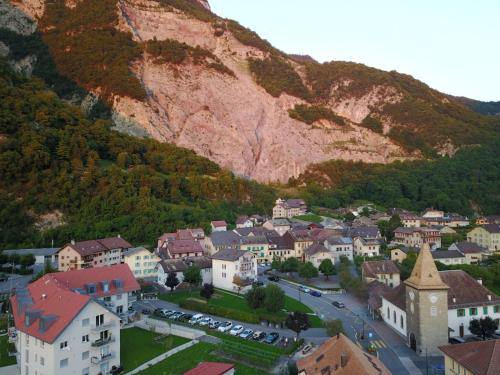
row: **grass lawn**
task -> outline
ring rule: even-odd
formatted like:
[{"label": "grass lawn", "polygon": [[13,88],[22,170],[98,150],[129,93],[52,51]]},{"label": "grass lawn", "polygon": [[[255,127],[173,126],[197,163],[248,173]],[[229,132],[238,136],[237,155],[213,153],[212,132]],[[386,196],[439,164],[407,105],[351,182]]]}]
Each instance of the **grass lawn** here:
[{"label": "grass lawn", "polygon": [[[209,361],[218,362],[234,363],[234,361],[230,361],[211,354],[217,347],[216,345],[205,343],[199,343],[172,356],[152,367],[139,373],[141,375],[173,375],[182,374],[195,367],[201,362]],[[240,364],[236,363],[236,375],[263,375],[268,373],[263,371]]]},{"label": "grass lawn", "polygon": [[16,364],[16,357],[9,357],[8,354],[8,347],[9,345],[8,340],[8,336],[6,335],[4,336],[0,336],[0,367],[12,365]]},{"label": "grass lawn", "polygon": [[315,214],[305,214],[307,215],[303,215],[295,216],[294,218],[299,220],[311,222],[315,223],[319,223],[324,219],[320,216]]},{"label": "grass lawn", "polygon": [[181,337],[173,336],[169,336],[157,341],[153,340],[157,337],[161,336],[160,334],[137,328],[123,329],[120,334],[121,337],[120,342],[120,354],[122,364],[126,372],[131,371],[142,364],[175,347],[182,345],[190,340]]},{"label": "grass lawn", "polygon": [[[267,315],[271,314],[263,309],[259,309],[255,310],[250,308],[245,300],[244,296],[217,289],[216,292],[209,301],[210,305],[218,306],[251,313],[257,314],[260,312]],[[203,300],[198,290],[190,292],[188,291],[162,294],[158,298],[178,304],[185,299],[191,298]],[[309,307],[298,301],[288,296],[285,296],[285,310],[292,312],[299,312],[312,313],[313,311]],[[318,316],[310,316],[312,327],[322,327],[322,323]],[[274,315],[281,316],[284,320],[286,317],[286,313],[281,312]]]}]

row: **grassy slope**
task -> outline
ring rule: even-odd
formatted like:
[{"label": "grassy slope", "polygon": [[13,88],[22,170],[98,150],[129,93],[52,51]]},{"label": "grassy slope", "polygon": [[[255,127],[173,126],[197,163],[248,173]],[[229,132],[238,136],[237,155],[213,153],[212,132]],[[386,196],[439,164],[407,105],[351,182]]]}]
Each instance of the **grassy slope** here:
[{"label": "grassy slope", "polygon": [[130,371],[136,368],[142,364],[154,358],[163,353],[168,351],[191,340],[175,336],[169,336],[157,341],[153,340],[157,337],[161,336],[160,334],[137,328],[130,328],[121,331],[120,348],[120,352],[121,362],[124,367],[125,371]]}]

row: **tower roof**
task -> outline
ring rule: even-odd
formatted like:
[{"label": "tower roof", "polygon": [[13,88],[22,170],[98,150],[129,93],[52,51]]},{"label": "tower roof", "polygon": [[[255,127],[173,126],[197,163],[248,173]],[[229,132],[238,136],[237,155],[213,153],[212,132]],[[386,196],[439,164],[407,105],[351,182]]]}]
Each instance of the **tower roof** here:
[{"label": "tower roof", "polygon": [[449,289],[449,286],[442,281],[436,266],[428,244],[423,244],[420,251],[411,275],[404,283],[409,286],[421,290],[434,290]]}]

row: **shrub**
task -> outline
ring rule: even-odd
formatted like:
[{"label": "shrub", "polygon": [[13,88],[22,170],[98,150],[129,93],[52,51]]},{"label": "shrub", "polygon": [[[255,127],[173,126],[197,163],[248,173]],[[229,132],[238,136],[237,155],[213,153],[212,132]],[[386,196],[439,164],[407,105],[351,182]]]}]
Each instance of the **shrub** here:
[{"label": "shrub", "polygon": [[371,116],[367,116],[363,120],[360,125],[377,133],[383,134],[383,126],[380,120]]},{"label": "shrub", "polygon": [[322,119],[330,121],[335,123],[339,125],[345,125],[345,121],[343,117],[337,115],[330,109],[326,107],[317,105],[307,106],[309,105],[297,104],[293,109],[289,109],[288,114],[289,112],[290,117],[303,122],[310,125],[317,121]]}]

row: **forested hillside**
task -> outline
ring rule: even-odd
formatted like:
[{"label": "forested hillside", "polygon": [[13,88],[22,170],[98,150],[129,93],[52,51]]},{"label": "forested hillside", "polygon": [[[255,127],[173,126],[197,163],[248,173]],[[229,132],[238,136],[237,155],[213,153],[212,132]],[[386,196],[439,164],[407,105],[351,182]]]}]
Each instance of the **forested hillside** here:
[{"label": "forested hillside", "polygon": [[[49,246],[53,238],[57,246],[71,239],[86,239],[120,233],[133,243],[153,243],[159,234],[187,226],[200,225],[207,228],[209,221],[215,218],[234,220],[237,213],[264,212],[270,208],[274,197],[273,191],[265,186],[237,178],[208,160],[197,156],[191,151],[148,139],[139,139],[110,130],[110,123],[102,120],[90,121],[77,108],[62,101],[38,79],[29,80],[13,73],[4,62],[0,62],[0,177],[0,248],[19,246]],[[56,216],[59,211],[63,214],[60,227],[35,232],[33,225],[43,225],[43,215],[52,213]]]}]

